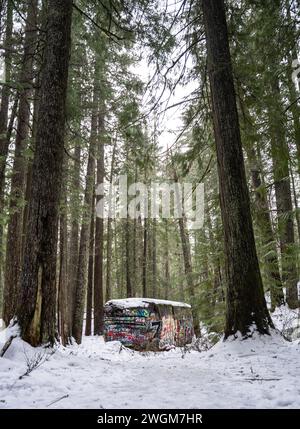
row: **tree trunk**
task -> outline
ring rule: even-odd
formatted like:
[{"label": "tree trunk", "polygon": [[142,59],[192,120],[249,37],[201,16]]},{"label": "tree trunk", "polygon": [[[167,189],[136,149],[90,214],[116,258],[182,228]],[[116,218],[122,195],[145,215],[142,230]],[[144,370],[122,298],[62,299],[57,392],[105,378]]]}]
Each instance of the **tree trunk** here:
[{"label": "tree trunk", "polygon": [[43,343],[53,344],[55,339],[56,321],[56,271],[58,212],[61,191],[64,148],[65,105],[67,90],[69,58],[71,38],[72,0],[53,0],[48,10],[47,25],[47,36],[41,81],[40,98],[40,104],[38,117],[36,147],[33,164],[31,196],[29,208],[28,225],[21,279],[22,305],[19,306],[17,313],[23,339],[34,346]]},{"label": "tree trunk", "polygon": [[30,115],[30,98],[32,94],[33,72],[33,60],[36,46],[37,36],[37,0],[30,0],[28,6],[25,33],[23,62],[20,77],[20,83],[22,87],[19,98],[18,124],[16,136],[14,160],[11,183],[9,213],[10,211],[7,232],[6,257],[4,293],[4,299],[3,318],[6,324],[9,324],[10,320],[16,313],[16,308],[18,303],[19,291],[18,289],[20,277],[22,261],[23,203],[25,187],[26,161],[24,155],[24,150],[26,149],[30,126],[29,127]]},{"label": "tree trunk", "polygon": [[[300,176],[300,109],[298,103],[294,103],[297,98],[297,94],[295,90],[295,87],[292,82],[288,78],[289,86],[290,99],[291,107],[291,111],[293,119],[294,127],[294,139],[296,147],[296,153],[298,169],[298,173]],[[298,57],[296,55],[293,59]]]},{"label": "tree trunk", "polygon": [[[6,162],[7,155],[8,153],[9,141],[7,138],[7,132],[8,110],[9,106],[10,90],[8,85],[4,84],[2,88],[1,97],[0,124],[0,197],[2,200],[2,195],[4,188],[4,182]],[[4,42],[5,58],[4,70],[5,72],[5,81],[9,83],[11,79],[12,59],[12,53],[11,49],[12,45],[13,14],[13,0],[7,0],[6,25],[5,38]]]},{"label": "tree trunk", "polygon": [[226,277],[227,283],[227,300],[225,338],[238,332],[247,337],[253,328],[264,334],[268,334],[272,322],[268,312],[264,296],[263,286],[256,252],[250,208],[250,203],[246,180],[239,125],[232,71],[224,3],[223,0],[203,0],[202,4],[204,19],[208,58],[208,69],[211,91],[213,110],[213,121],[217,153],[221,210],[224,232]]},{"label": "tree trunk", "polygon": [[168,220],[166,219],[164,220],[165,224],[165,233],[164,244],[165,250],[164,254],[165,264],[165,271],[164,269],[165,279],[164,298],[167,300],[169,298],[170,280],[170,270],[169,251],[169,229]]},{"label": "tree trunk", "polygon": [[60,225],[59,244],[59,269],[58,292],[58,329],[62,344],[65,346],[68,344],[71,337],[71,328],[68,315],[69,311],[68,306],[69,306],[68,287],[67,275],[68,271],[67,262],[67,219],[65,211],[65,208],[67,205],[66,195],[63,202],[65,207],[61,208],[62,212],[60,216],[60,220],[59,225]]},{"label": "tree trunk", "polygon": [[[94,335],[101,335],[103,332],[103,246],[104,224],[103,218],[96,217],[95,242],[95,251],[94,274]],[[98,125],[99,129],[98,157],[97,160],[97,183],[98,185],[104,182],[104,144],[103,140],[104,128],[104,112],[100,112]],[[102,197],[98,196],[97,201]]]},{"label": "tree trunk", "polygon": [[[27,163],[26,181],[25,192],[23,217],[22,234],[23,238],[22,243],[22,257],[23,259],[24,252],[25,238],[27,231],[28,217],[28,213],[30,198],[30,194],[32,183],[32,162],[30,158]],[[31,148],[34,153],[34,149],[35,150],[34,146],[36,138],[36,131],[38,112],[38,102],[39,104],[38,95],[38,89],[36,89],[35,93],[34,110],[33,114],[32,133],[32,141]]]},{"label": "tree trunk", "polygon": [[98,119],[98,112],[99,98],[98,87],[99,83],[97,73],[97,66],[95,66],[94,77],[93,110],[92,108],[91,128],[90,143],[86,179],[86,184],[84,200],[84,204],[85,212],[83,216],[80,236],[79,253],[77,268],[76,285],[72,333],[73,336],[78,344],[80,344],[82,340],[82,334],[85,302],[87,287],[87,271],[89,259],[90,239],[90,229],[91,213],[93,202],[95,175],[95,156],[97,139]]},{"label": "tree trunk", "polygon": [[[183,213],[178,219],[179,230],[182,249],[183,260],[187,286],[189,294],[189,299],[192,305],[192,310],[194,325],[194,331],[196,336],[199,336],[200,330],[198,311],[195,304],[195,290],[192,264],[190,243],[189,236],[186,226],[186,221],[185,214]],[[173,175],[176,186],[175,187],[176,198],[178,202],[180,197],[178,186],[178,176],[174,167],[173,169]]]},{"label": "tree trunk", "polygon": [[1,26],[0,31],[0,37],[2,34],[2,25],[3,15],[5,3],[5,0],[0,0],[0,28]]},{"label": "tree trunk", "polygon": [[284,297],[280,273],[277,252],[276,243],[273,231],[269,208],[267,197],[266,189],[261,178],[261,173],[258,159],[254,148],[248,152],[248,155],[250,162],[252,184],[255,194],[255,198],[256,204],[255,208],[257,223],[260,231],[265,252],[267,252],[264,257],[266,268],[266,272],[268,279],[268,284],[270,288],[271,302],[271,310],[274,311],[276,307],[284,304]]},{"label": "tree trunk", "polygon": [[[118,237],[119,239],[117,232],[117,225],[116,218],[113,219],[115,233],[114,234],[114,250],[115,270],[115,275],[116,291],[119,297],[123,296],[122,295],[123,281],[122,256],[120,258],[118,251],[118,241],[119,243]],[[121,233],[121,237],[123,237],[122,231]]]},{"label": "tree trunk", "polygon": [[93,149],[94,147],[94,141],[91,140],[87,170],[86,185],[84,201],[84,204],[86,212],[83,217],[80,236],[79,253],[77,273],[76,281],[75,302],[73,319],[72,330],[72,335],[78,344],[81,344],[82,338],[84,311],[86,292],[88,259],[90,226],[90,222],[92,202],[94,179],[94,175],[95,165]]},{"label": "tree trunk", "polygon": [[0,144],[0,149],[1,153],[0,158],[0,197],[1,199],[0,204],[1,212],[3,209],[4,192],[5,184],[5,178],[6,160],[7,158],[9,145],[14,127],[15,120],[17,116],[18,107],[19,103],[19,94],[16,94],[12,108],[10,117],[6,132],[6,137],[3,141],[6,148],[1,147],[1,141]]},{"label": "tree trunk", "polygon": [[296,215],[296,220],[298,235],[298,243],[300,243],[300,213],[298,204],[296,191],[295,184],[294,176],[292,166],[291,164],[290,166],[291,182],[293,194],[294,204]]},{"label": "tree trunk", "polygon": [[127,216],[125,226],[125,236],[126,256],[125,258],[126,262],[126,297],[128,298],[133,296],[132,286],[131,273],[131,251],[130,240],[131,236],[130,225],[130,219],[128,213]]},{"label": "tree trunk", "polygon": [[195,298],[195,290],[193,274],[192,262],[191,257],[190,242],[188,233],[186,229],[185,221],[185,217],[180,217],[178,221],[179,221],[179,229],[181,241],[184,267],[186,278],[189,294],[189,299],[192,306],[192,311],[194,323],[194,331],[197,338],[200,334],[200,330],[198,310],[196,307]]},{"label": "tree trunk", "polygon": [[[106,253],[107,257],[106,270],[106,301],[109,301],[111,298],[111,270],[112,250],[112,222],[113,218],[109,216],[112,209],[112,205],[111,198],[112,196],[110,191],[109,200],[109,214],[107,222],[107,246]],[[116,140],[115,140],[112,153],[111,168],[109,182],[111,185],[112,183],[114,173],[114,169],[116,149]]]},{"label": "tree trunk", "polygon": [[[4,219],[0,218],[0,310],[2,316],[3,294],[4,287],[3,270],[4,255],[3,248],[3,220]],[[12,109],[6,134],[6,140],[9,144],[10,141],[14,123],[16,117],[18,104],[18,96],[16,96]],[[0,214],[4,212],[5,205],[4,196],[4,169],[3,171],[3,181],[0,185]],[[1,163],[1,157],[0,159],[0,165]],[[1,187],[3,185],[3,190]],[[7,147],[8,150],[8,144]],[[1,177],[0,180],[1,182]]]},{"label": "tree trunk", "polygon": [[72,185],[72,189],[77,198],[75,204],[76,210],[72,213],[71,209],[71,227],[69,249],[68,275],[69,289],[69,297],[70,301],[69,310],[70,310],[69,319],[72,326],[75,304],[76,278],[78,266],[79,244],[79,225],[78,216],[79,198],[78,194],[80,187],[80,178],[81,156],[81,148],[78,142],[75,147],[74,154],[74,160],[72,180],[71,181]]},{"label": "tree trunk", "polygon": [[[32,152],[34,153],[35,149],[36,136],[37,128],[38,112],[40,100],[41,71],[42,62],[44,53],[44,49],[43,48],[40,60],[36,67],[37,67],[37,75],[35,81],[35,86],[33,106],[33,116],[31,130],[31,140],[30,144]],[[23,217],[23,226],[22,228],[23,238],[25,238],[27,231],[28,215],[29,204],[30,198],[30,194],[32,182],[32,161],[30,158],[27,162],[26,182],[25,195],[25,201]],[[37,24],[43,26],[46,22],[46,4],[45,0],[42,4],[42,10],[41,10]],[[40,32],[38,42],[38,47],[41,44],[45,44],[45,34]],[[23,258],[24,251],[25,239],[22,239],[22,256]]]},{"label": "tree trunk", "polygon": [[[143,286],[142,288],[143,280],[143,260],[144,246],[143,244],[144,228],[140,214],[137,219],[136,228],[137,245],[136,252],[137,261],[136,268],[136,277],[137,281],[136,290],[137,296],[143,296]],[[137,286],[139,286],[138,291],[137,290]]]},{"label": "tree trunk", "polygon": [[287,44],[287,58],[288,62],[287,67],[287,83],[289,95],[290,109],[292,114],[294,130],[294,140],[296,148],[297,168],[298,173],[300,176],[300,110],[298,96],[294,83],[291,78],[290,78],[293,72],[292,64],[294,60],[298,58],[297,51],[297,46],[298,32],[295,25],[290,13],[290,7],[289,5],[290,1],[287,1],[286,4],[287,16],[289,21],[289,25],[287,29],[287,35],[291,37],[292,43],[292,49]]},{"label": "tree trunk", "polygon": [[148,290],[147,277],[147,272],[148,246],[148,217],[144,218],[143,241],[143,259],[142,268],[142,283],[143,297],[147,297]]},{"label": "tree trunk", "polygon": [[111,270],[112,250],[112,219],[108,217],[107,226],[107,247],[106,252],[107,256],[106,271],[106,289],[105,300],[108,301],[110,300],[112,295],[111,288]]},{"label": "tree trunk", "polygon": [[295,246],[292,199],[289,172],[289,149],[286,140],[283,118],[284,120],[281,104],[279,84],[278,80],[275,75],[273,82],[271,82],[272,100],[272,105],[269,106],[269,130],[271,141],[271,152],[273,164],[273,171],[275,187],[276,204],[278,225],[280,242],[282,273],[282,279],[286,287],[286,300],[291,309],[298,308],[297,273],[295,250]]},{"label": "tree trunk", "polygon": [[[220,251],[219,249],[220,245],[216,231],[218,230],[218,226],[213,227],[212,222],[212,216],[214,216],[209,207],[208,202],[206,202],[206,223],[207,227],[209,244],[209,248],[204,250],[204,258],[207,253],[212,255],[210,262],[212,266],[212,271],[213,273],[212,278],[213,288],[211,296],[207,299],[210,301],[210,306],[209,311],[213,316],[215,313],[215,308],[218,301],[224,301],[223,296],[223,288],[224,286],[222,281],[220,256],[219,255]],[[202,243],[206,238],[204,233],[201,234],[202,231],[199,231],[199,237],[198,239],[200,243],[195,248],[200,247]],[[203,280],[201,275],[201,277],[201,283]],[[205,278],[204,282],[208,280]],[[209,275],[209,271],[207,274]]]},{"label": "tree trunk", "polygon": [[93,195],[91,214],[90,229],[89,253],[88,266],[88,281],[87,288],[86,311],[86,318],[85,335],[88,336],[92,335],[92,316],[93,296],[94,262],[94,251],[95,217],[95,195]]},{"label": "tree trunk", "polygon": [[156,219],[154,219],[152,225],[152,294],[153,298],[156,298],[157,294],[157,262],[156,239],[156,232],[157,224]]}]

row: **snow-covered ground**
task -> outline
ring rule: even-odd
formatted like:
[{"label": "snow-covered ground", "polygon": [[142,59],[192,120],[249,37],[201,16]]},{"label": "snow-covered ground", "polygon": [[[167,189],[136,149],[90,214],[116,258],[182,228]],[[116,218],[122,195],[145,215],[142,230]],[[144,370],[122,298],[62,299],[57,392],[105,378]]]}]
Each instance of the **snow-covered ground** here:
[{"label": "snow-covered ground", "polygon": [[[191,351],[185,353],[180,349],[175,349],[168,352],[143,354],[121,347],[119,343],[112,342],[105,344],[102,338],[84,338],[82,345],[76,345],[65,348],[61,346],[54,352],[40,348],[34,349],[16,337],[0,362],[0,408],[300,408],[300,339],[290,342],[286,341],[276,333],[271,337],[256,336],[245,341],[240,340],[220,342],[208,351],[199,352]],[[0,350],[12,331],[5,330],[0,333]],[[27,375],[23,375],[34,365],[39,365]]]}]

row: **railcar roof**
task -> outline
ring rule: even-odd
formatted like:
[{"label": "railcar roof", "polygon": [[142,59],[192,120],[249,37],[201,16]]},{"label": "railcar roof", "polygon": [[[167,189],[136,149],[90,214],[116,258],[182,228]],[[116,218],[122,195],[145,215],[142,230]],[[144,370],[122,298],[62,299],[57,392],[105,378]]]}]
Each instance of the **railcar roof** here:
[{"label": "railcar roof", "polygon": [[192,308],[189,304],[181,302],[165,300],[149,298],[128,298],[126,299],[116,299],[108,301],[105,305],[113,305],[120,308],[148,307],[150,303],[153,303],[159,305],[171,305],[177,307]]}]

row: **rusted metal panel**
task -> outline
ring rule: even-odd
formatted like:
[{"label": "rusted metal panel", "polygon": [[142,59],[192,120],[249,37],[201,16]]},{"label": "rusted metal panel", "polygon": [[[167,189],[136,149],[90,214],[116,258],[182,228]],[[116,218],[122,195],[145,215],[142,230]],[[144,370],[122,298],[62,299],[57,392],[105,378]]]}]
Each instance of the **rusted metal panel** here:
[{"label": "rusted metal panel", "polygon": [[176,329],[175,342],[176,346],[181,347],[192,342],[193,336],[194,336],[193,321],[191,310],[187,311],[187,310],[180,307],[173,307],[174,317],[176,324]]},{"label": "rusted metal panel", "polygon": [[162,323],[160,332],[159,337],[159,348],[162,350],[167,349],[175,345],[176,323],[173,312],[173,307],[170,305],[159,305],[157,306],[160,319]]},{"label": "rusted metal panel", "polygon": [[140,300],[135,299],[127,300],[109,301],[104,308],[104,325],[105,329],[104,334],[105,341],[119,341],[126,346],[139,350],[152,350],[156,351],[169,349],[175,346],[183,346],[192,341],[193,335],[193,323],[190,306],[184,304],[173,302],[146,299]]}]

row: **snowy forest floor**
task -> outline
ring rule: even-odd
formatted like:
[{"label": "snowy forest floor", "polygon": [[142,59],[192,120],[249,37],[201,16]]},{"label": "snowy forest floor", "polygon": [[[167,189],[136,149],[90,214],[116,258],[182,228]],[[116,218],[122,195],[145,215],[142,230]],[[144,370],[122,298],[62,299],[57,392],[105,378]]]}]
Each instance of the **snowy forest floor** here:
[{"label": "snowy forest floor", "polygon": [[[271,337],[256,336],[245,341],[240,340],[220,342],[207,351],[198,352],[193,350],[185,353],[180,349],[157,353],[138,353],[120,346],[120,343],[113,342],[105,344],[102,337],[85,337],[82,344],[65,347],[59,346],[53,351],[41,348],[34,349],[16,337],[0,362],[0,408],[162,408],[300,408],[300,339],[290,342],[285,340],[276,332]],[[12,329],[0,331],[0,351],[9,336],[13,333]],[[277,324],[282,324],[282,320],[277,316]]]}]

